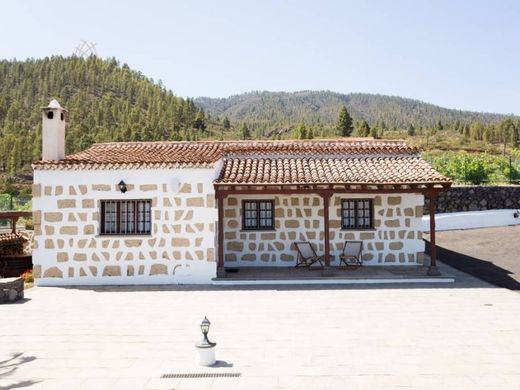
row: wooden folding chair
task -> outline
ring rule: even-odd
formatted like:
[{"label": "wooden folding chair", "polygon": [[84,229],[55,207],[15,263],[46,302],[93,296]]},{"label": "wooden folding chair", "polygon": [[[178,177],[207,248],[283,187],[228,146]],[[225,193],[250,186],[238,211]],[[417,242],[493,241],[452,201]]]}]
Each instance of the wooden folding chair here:
[{"label": "wooden folding chair", "polygon": [[318,256],[312,245],[308,242],[295,242],[294,244],[298,253],[297,262],[295,267],[303,266],[308,267],[309,271],[312,265],[318,262],[322,268],[323,266],[323,256]]},{"label": "wooden folding chair", "polygon": [[339,266],[341,267],[342,263],[347,267],[352,266],[363,266],[362,257],[362,249],[363,245],[362,241],[345,241],[344,247],[342,253],[339,257],[340,258],[340,262]]}]

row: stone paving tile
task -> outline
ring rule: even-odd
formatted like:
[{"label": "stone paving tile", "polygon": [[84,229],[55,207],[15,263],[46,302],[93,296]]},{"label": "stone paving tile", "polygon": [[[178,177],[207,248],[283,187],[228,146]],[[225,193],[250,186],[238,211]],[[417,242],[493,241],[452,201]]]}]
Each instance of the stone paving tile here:
[{"label": "stone paving tile", "polygon": [[[0,389],[23,385],[30,389],[303,389],[519,389],[520,385],[520,303],[517,293],[493,287],[452,269],[458,280],[449,287],[421,285],[291,288],[227,288],[187,287],[34,288],[27,291],[25,303],[0,306]],[[204,368],[196,366],[194,343],[202,337],[198,326],[205,314],[213,322],[209,338],[217,342],[217,357],[221,362],[218,368]],[[241,378],[177,379],[161,379],[162,373],[241,372]]]}]

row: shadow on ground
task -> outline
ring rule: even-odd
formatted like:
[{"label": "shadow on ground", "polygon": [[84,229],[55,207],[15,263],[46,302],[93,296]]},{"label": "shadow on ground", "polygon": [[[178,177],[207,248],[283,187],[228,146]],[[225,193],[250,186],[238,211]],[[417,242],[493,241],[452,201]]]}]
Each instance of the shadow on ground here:
[{"label": "shadow on ground", "polygon": [[[484,281],[499,287],[503,287],[512,290],[520,291],[520,283],[511,276],[515,273],[499,266],[490,261],[477,258],[442,247],[436,245],[437,251],[437,257],[442,260],[442,262],[454,268],[469,274]],[[426,246],[426,253],[430,255],[430,243],[425,240]]]},{"label": "shadow on ground", "polygon": [[234,366],[234,364],[226,361],[221,360],[217,360],[215,364],[212,366],[209,367],[212,368],[229,368]]},{"label": "shadow on ground", "polygon": [[24,298],[16,300],[17,301],[9,302],[5,302],[1,303],[0,301],[0,306],[3,305],[12,305],[23,304],[27,303],[31,301],[31,298],[24,297]]},{"label": "shadow on ground", "polygon": [[[9,376],[16,372],[21,365],[32,361],[37,358],[33,356],[23,356],[23,353],[19,352],[18,353],[14,353],[8,358],[4,360],[0,361],[0,380],[9,379]],[[41,381],[26,380],[18,381],[19,382],[14,381],[7,386],[0,385],[0,390],[14,389],[19,388],[26,388]]]}]

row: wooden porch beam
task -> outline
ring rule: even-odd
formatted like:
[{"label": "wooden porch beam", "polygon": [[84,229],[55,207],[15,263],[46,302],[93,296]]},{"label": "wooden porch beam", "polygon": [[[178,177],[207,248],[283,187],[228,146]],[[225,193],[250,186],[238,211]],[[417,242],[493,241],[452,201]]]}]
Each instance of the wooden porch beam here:
[{"label": "wooden porch beam", "polygon": [[217,270],[217,277],[222,278],[226,276],[224,265],[224,195],[217,190],[215,194],[217,201],[218,216],[217,227],[217,243],[218,247]]},{"label": "wooden porch beam", "polygon": [[0,219],[6,219],[10,221],[10,225],[12,233],[16,233],[16,226],[18,219],[23,217],[26,218],[31,218],[32,216],[32,212],[30,211],[4,211],[0,212]]},{"label": "wooden porch beam", "polygon": [[367,188],[365,189],[337,188],[332,190],[328,189],[308,188],[310,189],[264,189],[260,190],[248,189],[235,190],[231,189],[223,189],[218,191],[225,196],[230,195],[276,195],[299,194],[317,194],[319,195],[325,191],[332,191],[338,194],[356,193],[371,194],[407,193],[421,193],[425,194],[431,192],[440,192],[445,189],[440,188],[436,189],[404,188],[398,189],[394,188],[390,189],[371,189]]},{"label": "wooden porch beam", "polygon": [[320,194],[323,200],[323,204],[324,232],[324,262],[325,264],[322,272],[322,276],[332,276],[332,273],[330,265],[330,227],[329,214],[330,198],[332,195],[332,191],[324,191]]}]

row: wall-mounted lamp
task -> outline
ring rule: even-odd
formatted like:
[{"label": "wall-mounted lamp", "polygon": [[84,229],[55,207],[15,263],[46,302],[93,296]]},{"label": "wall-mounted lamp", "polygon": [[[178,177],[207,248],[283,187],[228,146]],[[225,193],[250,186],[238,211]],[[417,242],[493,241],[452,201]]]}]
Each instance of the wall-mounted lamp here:
[{"label": "wall-mounted lamp", "polygon": [[125,193],[127,190],[127,188],[126,184],[122,179],[118,184],[119,190],[123,193]]}]

